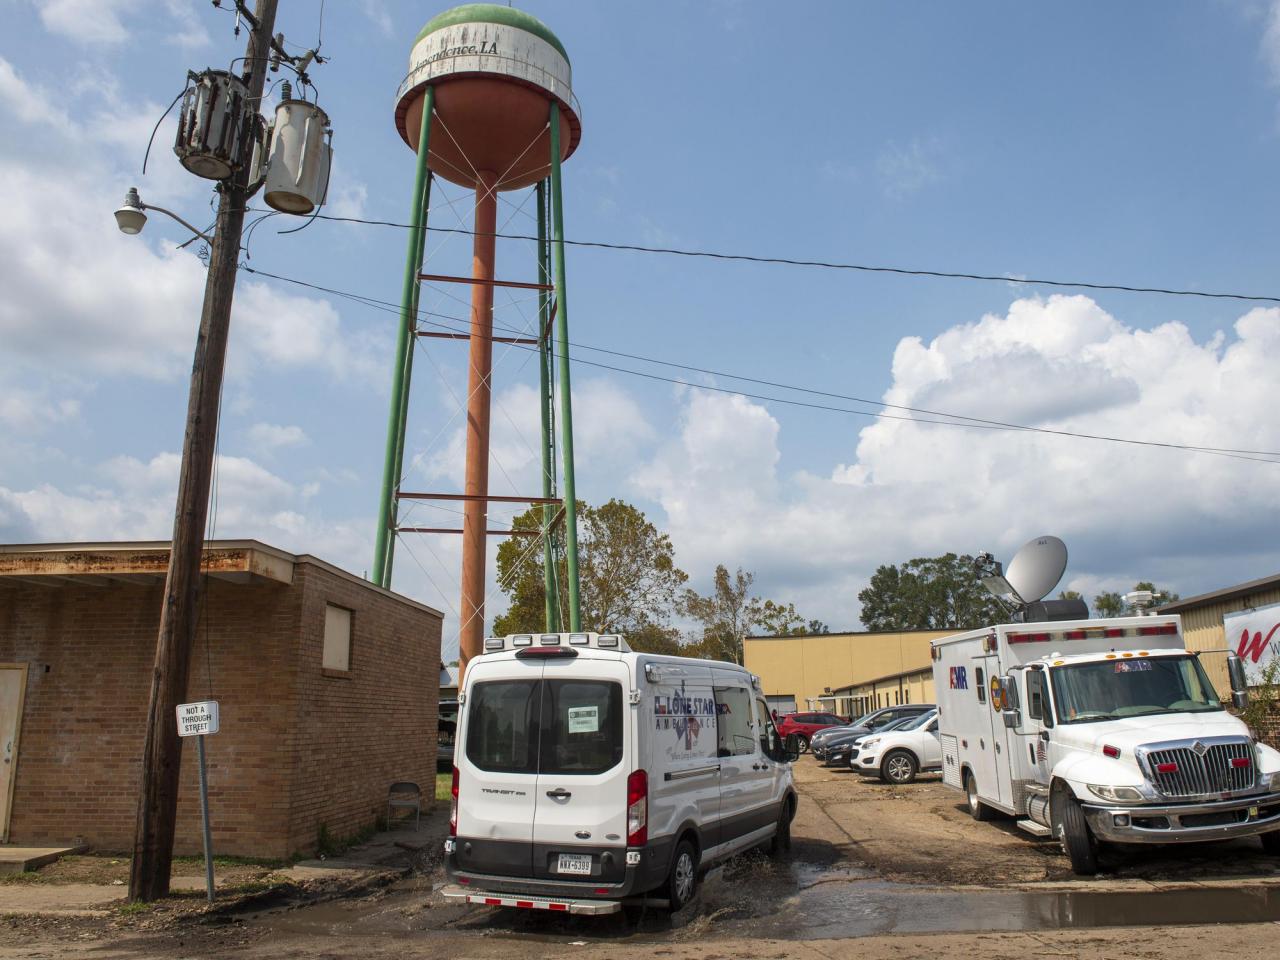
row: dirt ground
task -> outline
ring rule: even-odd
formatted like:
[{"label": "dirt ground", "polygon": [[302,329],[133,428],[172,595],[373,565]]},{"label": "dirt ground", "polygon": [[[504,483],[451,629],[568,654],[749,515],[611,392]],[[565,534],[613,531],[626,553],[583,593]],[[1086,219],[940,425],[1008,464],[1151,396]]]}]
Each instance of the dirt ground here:
[{"label": "dirt ground", "polygon": [[[183,957],[315,959],[356,956],[376,958],[562,958],[567,954],[597,960],[661,957],[665,960],[783,960],[789,958],[936,960],[1077,957],[1089,960],[1256,954],[1271,950],[1280,913],[1280,864],[1263,856],[1257,841],[1145,851],[1143,856],[1112,856],[1100,878],[1075,879],[1055,846],[1025,836],[1009,822],[978,823],[967,816],[960,796],[932,778],[896,789],[845,771],[827,770],[806,756],[794,768],[801,797],[791,856],[779,860],[752,852],[711,873],[694,904],[673,916],[659,909],[596,918],[469,906],[442,898],[441,847],[448,811],[440,804],[414,836],[399,881],[378,883],[276,885],[207,910],[191,899],[97,918],[0,917],[0,959],[42,956],[100,958]],[[114,878],[123,864],[70,862],[59,869],[63,878],[83,878],[97,869]],[[270,873],[267,865],[229,865]]]},{"label": "dirt ground", "polygon": [[1074,876],[1057,844],[1039,840],[1017,828],[1011,818],[978,823],[969,816],[961,793],[943,785],[939,775],[925,776],[913,784],[896,788],[846,769],[826,768],[807,755],[793,766],[805,800],[798,813],[797,834],[832,844],[886,878],[903,882],[952,886],[1012,887],[1048,883],[1086,883],[1094,886],[1119,881],[1174,883],[1212,879],[1280,879],[1280,860],[1265,856],[1257,839],[1208,844],[1103,850],[1101,876],[1082,881]]}]

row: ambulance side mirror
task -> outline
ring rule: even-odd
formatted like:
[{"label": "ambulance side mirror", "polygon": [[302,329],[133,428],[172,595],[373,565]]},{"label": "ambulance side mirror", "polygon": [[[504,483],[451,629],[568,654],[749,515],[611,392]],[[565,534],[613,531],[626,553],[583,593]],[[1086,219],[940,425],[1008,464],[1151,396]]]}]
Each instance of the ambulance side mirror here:
[{"label": "ambulance side mirror", "polygon": [[1248,685],[1244,663],[1237,654],[1228,654],[1227,667],[1232,693],[1232,702],[1234,707],[1240,711],[1248,705]]},{"label": "ambulance side mirror", "polygon": [[798,736],[794,733],[786,735],[784,747],[787,762],[792,763],[799,759],[801,752]]}]

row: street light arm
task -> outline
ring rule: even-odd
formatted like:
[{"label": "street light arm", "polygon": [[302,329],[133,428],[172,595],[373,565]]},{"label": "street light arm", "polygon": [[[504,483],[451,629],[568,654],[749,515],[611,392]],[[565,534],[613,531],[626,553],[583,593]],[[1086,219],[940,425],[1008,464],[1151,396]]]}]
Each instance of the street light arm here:
[{"label": "street light arm", "polygon": [[213,239],[205,233],[199,230],[182,218],[171,211],[159,206],[143,203],[139,203],[142,210],[153,210],[165,214],[185,227],[197,236],[204,240],[211,245],[213,244]]}]

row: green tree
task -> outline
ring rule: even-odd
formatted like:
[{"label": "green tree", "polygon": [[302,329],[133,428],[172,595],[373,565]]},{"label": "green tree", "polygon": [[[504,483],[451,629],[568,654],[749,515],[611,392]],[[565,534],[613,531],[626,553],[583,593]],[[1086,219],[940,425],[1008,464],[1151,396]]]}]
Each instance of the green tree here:
[{"label": "green tree", "polygon": [[[674,564],[674,549],[667,534],[660,532],[637,507],[615,499],[597,508],[579,504],[579,571],[581,618],[584,629],[625,635],[633,648],[667,652],[678,644],[678,632],[668,625],[688,576]],[[499,586],[509,599],[508,610],[494,620],[494,632],[501,635],[545,630],[545,595],[541,539],[521,536],[508,539],[497,550]],[[513,530],[540,530],[542,507],[535,507],[513,519]],[[560,610],[568,611],[565,562],[562,557],[557,564]]]},{"label": "green tree", "polygon": [[1094,597],[1092,607],[1095,618],[1108,618],[1121,616],[1124,609],[1123,599],[1118,592],[1102,592]]},{"label": "green tree", "polygon": [[685,591],[683,609],[687,615],[701,624],[700,635],[685,648],[686,654],[743,664],[745,638],[753,633],[776,635],[793,635],[829,632],[822,621],[804,619],[790,602],[786,605],[753,596],[751,590],[755,574],[739,569],[732,575],[723,564],[716,566],[712,592],[705,597],[690,589]]},{"label": "green tree", "polygon": [[[1104,592],[1094,597],[1093,608],[1094,616],[1098,618],[1107,618],[1125,616],[1126,606],[1122,595],[1117,592]],[[1140,581],[1134,585],[1133,591],[1150,591],[1154,598],[1152,606],[1159,606],[1176,601],[1180,598],[1178,593],[1166,589],[1158,588],[1150,581]]]},{"label": "green tree", "polygon": [[948,553],[938,557],[912,559],[900,565],[881,565],[872,576],[869,585],[857,595],[862,605],[861,621],[869,630],[880,631],[923,629],[970,629],[1007,620],[1008,614],[998,601],[986,591],[975,575],[972,556]]}]

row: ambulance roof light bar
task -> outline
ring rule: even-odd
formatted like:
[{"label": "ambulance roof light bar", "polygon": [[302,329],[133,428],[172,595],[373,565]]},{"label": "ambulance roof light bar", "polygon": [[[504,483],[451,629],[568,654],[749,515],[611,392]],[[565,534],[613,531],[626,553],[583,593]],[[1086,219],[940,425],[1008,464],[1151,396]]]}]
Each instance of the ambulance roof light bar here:
[{"label": "ambulance roof light bar", "polygon": [[514,634],[505,637],[487,637],[484,642],[484,653],[493,653],[511,649],[536,648],[586,647],[612,650],[620,652],[629,652],[630,649],[621,634],[599,634],[587,632],[570,633]]}]

